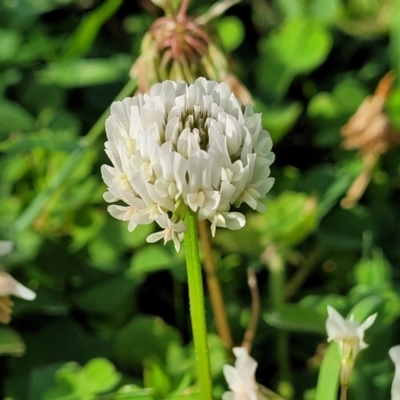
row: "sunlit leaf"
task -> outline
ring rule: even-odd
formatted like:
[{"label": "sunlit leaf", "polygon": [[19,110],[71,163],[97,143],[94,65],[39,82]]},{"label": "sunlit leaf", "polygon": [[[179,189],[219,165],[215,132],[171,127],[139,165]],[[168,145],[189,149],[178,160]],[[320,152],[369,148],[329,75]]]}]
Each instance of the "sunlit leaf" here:
[{"label": "sunlit leaf", "polygon": [[118,384],[121,379],[121,375],[116,370],[115,366],[111,362],[104,358],[93,358],[84,366],[81,372],[83,378],[85,382],[83,390],[87,391],[89,393],[99,393],[111,390]]},{"label": "sunlit leaf", "polygon": [[234,16],[228,16],[221,19],[218,24],[217,27],[224,49],[228,52],[235,50],[242,42],[244,38],[245,30],[243,23],[240,19]]},{"label": "sunlit leaf", "polygon": [[261,58],[259,68],[259,82],[267,92],[271,92],[279,96],[285,93],[294,77],[301,73],[310,72],[325,60],[332,46],[332,38],[329,32],[324,25],[315,20],[301,19],[289,20],[271,35],[260,43]]}]

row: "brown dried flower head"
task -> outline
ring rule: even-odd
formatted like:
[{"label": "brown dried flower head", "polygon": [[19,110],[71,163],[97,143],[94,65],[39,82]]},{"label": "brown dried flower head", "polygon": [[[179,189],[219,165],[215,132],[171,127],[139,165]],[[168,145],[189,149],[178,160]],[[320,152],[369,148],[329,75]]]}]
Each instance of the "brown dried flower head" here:
[{"label": "brown dried flower head", "polygon": [[384,110],[387,99],[392,88],[395,77],[393,72],[388,72],[380,81],[375,91],[374,95],[367,97],[355,113],[350,119],[347,124],[342,127],[341,132],[343,139],[342,146],[346,149],[358,150],[363,160],[363,169],[361,173],[355,180],[347,192],[341,203],[344,208],[351,208],[363,194],[369,183],[373,172],[381,154],[387,152],[390,147],[400,144],[400,134],[391,123],[388,116]]},{"label": "brown dried flower head", "polygon": [[369,154],[379,155],[384,153],[393,145],[400,144],[400,136],[396,129],[391,124],[389,118],[384,111],[384,107],[394,81],[394,74],[390,71],[381,79],[373,96],[368,96],[360,106],[357,111],[343,127],[341,131],[343,142],[342,144],[345,149],[357,149],[365,156]]}]

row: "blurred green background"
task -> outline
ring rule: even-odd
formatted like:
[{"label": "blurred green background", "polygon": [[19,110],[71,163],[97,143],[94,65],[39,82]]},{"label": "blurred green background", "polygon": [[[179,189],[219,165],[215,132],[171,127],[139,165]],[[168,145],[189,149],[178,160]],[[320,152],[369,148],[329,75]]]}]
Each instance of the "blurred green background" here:
[{"label": "blurred green background", "polygon": [[[110,217],[102,195],[106,188],[100,177],[100,165],[108,162],[103,150],[105,135],[100,124],[91,129],[129,79],[130,68],[139,55],[141,40],[153,21],[164,14],[148,0],[0,0],[0,239],[14,241],[15,251],[1,260],[2,267],[38,293],[35,302],[16,299],[12,323],[0,329],[0,398],[18,400],[145,399],[184,398],[185,388],[195,383],[188,308],[184,254],[176,254],[172,245],[146,244],[145,239],[155,226],[140,227],[130,234],[125,224]],[[248,223],[242,231],[217,231],[213,248],[235,345],[240,345],[250,317],[251,297],[246,281],[246,269],[251,266],[257,275],[261,300],[261,314],[252,354],[258,362],[257,379],[261,384],[297,399],[313,400],[321,354],[319,346],[327,341],[324,329],[327,303],[345,315],[352,309],[361,319],[378,310],[378,320],[367,333],[368,348],[360,358],[350,392],[351,398],[388,399],[393,367],[386,353],[389,347],[400,342],[400,266],[400,149],[393,145],[378,160],[365,193],[353,208],[343,208],[339,203],[363,168],[363,161],[356,150],[344,150],[340,130],[389,69],[400,74],[400,0],[243,0],[212,21],[220,37],[220,47],[228,54],[232,70],[253,95],[256,112],[262,112],[264,126],[272,135],[276,160],[271,171],[277,182],[266,200],[268,211],[261,216],[243,207]],[[217,338],[213,314],[207,299],[212,364],[216,399],[226,390],[221,366],[233,360]],[[400,90],[396,82],[383,111],[395,129],[400,128]],[[280,278],[268,273],[269,258],[260,257],[268,247],[274,249],[282,266]],[[212,5],[212,1],[191,0],[188,14],[201,15]],[[277,310],[274,303],[279,297],[283,304]],[[277,345],[283,336],[286,350]]]}]

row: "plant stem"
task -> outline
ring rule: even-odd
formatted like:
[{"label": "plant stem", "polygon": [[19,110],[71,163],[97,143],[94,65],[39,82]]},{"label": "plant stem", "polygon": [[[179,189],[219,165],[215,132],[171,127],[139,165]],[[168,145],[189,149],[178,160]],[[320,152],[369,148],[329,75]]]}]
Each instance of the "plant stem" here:
[{"label": "plant stem", "polygon": [[[66,161],[54,176],[46,188],[39,193],[37,195],[19,217],[14,224],[15,231],[22,231],[29,227],[34,220],[48,203],[50,199],[79,164],[90,147],[104,131],[104,123],[109,114],[109,109],[107,109],[100,117],[86,135],[80,142],[79,147],[73,150]],[[132,94],[136,87],[136,81],[131,79],[128,82],[116,97],[115,100],[120,100]]]},{"label": "plant stem", "polygon": [[250,355],[252,345],[255,335],[258,323],[259,316],[260,312],[260,297],[256,277],[253,269],[249,267],[247,271],[248,277],[248,285],[250,289],[252,301],[251,304],[251,317],[246,331],[241,346],[247,349],[247,350]]},{"label": "plant stem", "polygon": [[[270,272],[270,296],[272,309],[279,315],[281,313],[284,302],[285,280],[285,267],[283,259],[279,251],[275,246],[272,245],[267,248],[262,257],[266,264]],[[279,364],[279,375],[280,381],[279,388],[279,392],[284,398],[291,399],[293,395],[290,380],[289,346],[288,338],[288,332],[280,329],[277,333],[277,352]]]},{"label": "plant stem", "polygon": [[212,400],[212,385],[208,351],[207,336],[204,301],[204,295],[200,262],[199,253],[197,218],[197,214],[189,209],[186,216],[185,220],[188,230],[185,234],[185,248],[187,269],[191,319],[195,352],[196,356],[200,394],[201,400]]},{"label": "plant stem", "polygon": [[225,307],[219,282],[213,257],[210,239],[210,230],[207,221],[199,221],[199,233],[204,256],[204,269],[206,273],[207,285],[209,292],[217,329],[218,333],[226,348],[231,349],[233,345],[231,334],[225,309]]},{"label": "plant stem", "polygon": [[347,387],[348,386],[342,385],[340,389],[340,400],[347,400]]}]

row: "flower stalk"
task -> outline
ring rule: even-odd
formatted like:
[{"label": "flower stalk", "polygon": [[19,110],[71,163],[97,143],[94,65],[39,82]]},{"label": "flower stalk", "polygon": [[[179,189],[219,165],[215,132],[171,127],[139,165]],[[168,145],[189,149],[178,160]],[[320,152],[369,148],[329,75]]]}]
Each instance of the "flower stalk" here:
[{"label": "flower stalk", "polygon": [[212,384],[209,360],[204,302],[204,294],[199,254],[197,214],[189,209],[186,216],[185,220],[187,227],[187,231],[184,238],[187,269],[191,319],[195,352],[197,364],[198,378],[201,400],[212,400]]}]

